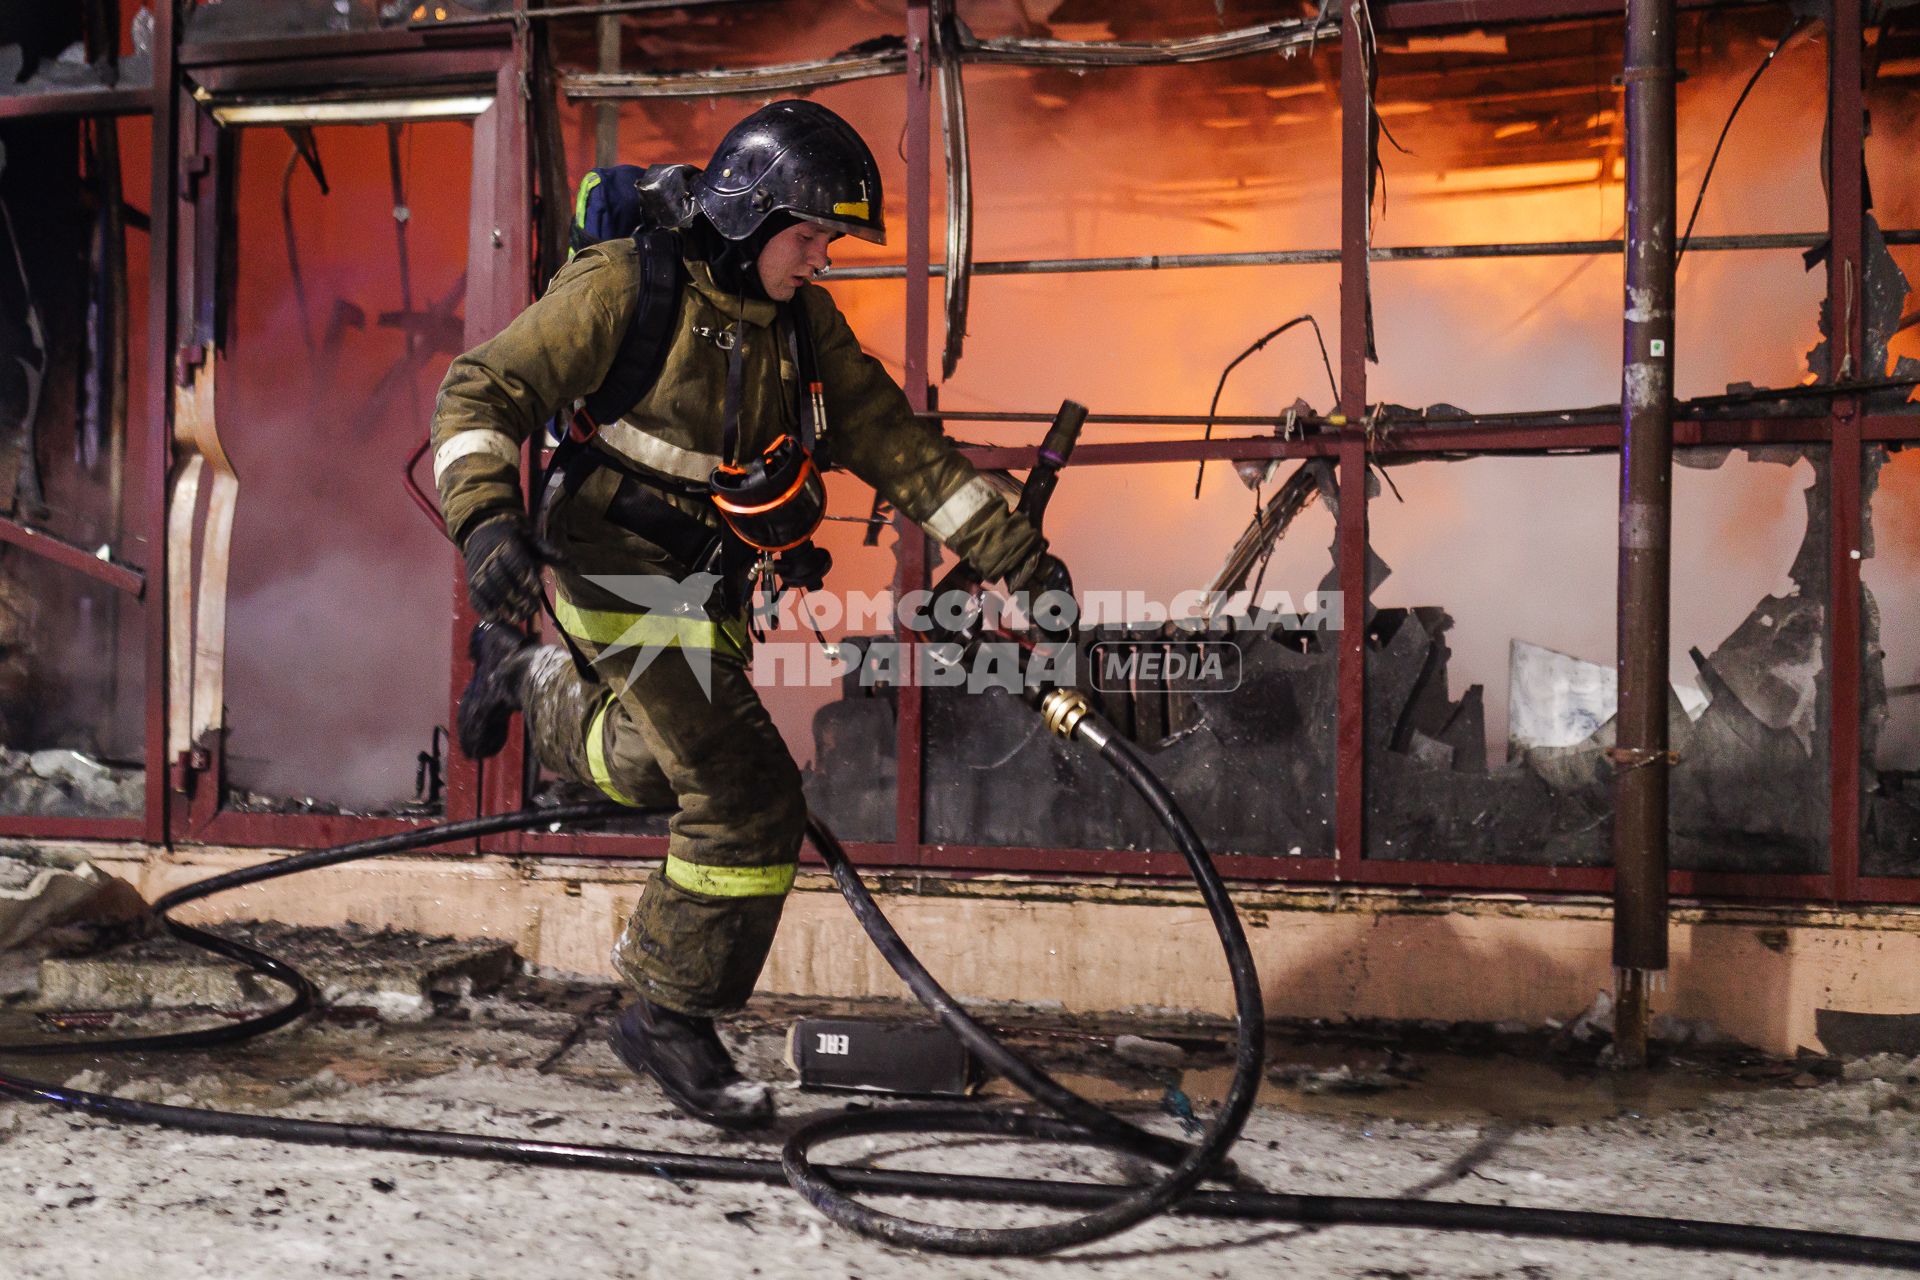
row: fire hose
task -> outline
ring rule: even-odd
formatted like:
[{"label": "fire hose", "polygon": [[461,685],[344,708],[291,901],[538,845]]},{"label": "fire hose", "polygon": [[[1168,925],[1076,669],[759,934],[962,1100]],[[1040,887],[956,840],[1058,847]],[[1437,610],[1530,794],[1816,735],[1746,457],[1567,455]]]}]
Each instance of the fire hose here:
[{"label": "fire hose", "polygon": [[[1070,688],[1035,690],[1028,699],[1054,732],[1090,747],[1148,804],[1186,861],[1221,942],[1233,983],[1236,1015],[1234,1069],[1225,1099],[1196,1143],[1189,1144],[1148,1132],[1069,1090],[1014,1052],[968,1015],[907,948],[825,824],[810,816],[809,837],[854,914],[896,974],[974,1055],[1047,1109],[1049,1116],[1001,1107],[909,1106],[835,1113],[805,1121],[788,1137],[778,1158],[729,1156],[260,1115],[142,1101],[50,1083],[0,1069],[0,1094],[127,1122],[158,1125],[195,1133],[680,1179],[791,1185],[837,1224],[894,1244],[947,1254],[1029,1256],[1106,1238],[1161,1213],[1232,1221],[1407,1227],[1755,1253],[1770,1256],[1920,1269],[1920,1241],[1699,1220],[1401,1198],[1285,1194],[1258,1188],[1225,1162],[1253,1106],[1263,1067],[1264,1016],[1255,964],[1225,883],[1176,800],[1139,752]],[[256,946],[172,919],[175,909],[223,892],[319,868],[557,823],[588,824],[635,815],[636,809],[611,801],[597,801],[466,819],[285,857],[200,880],[158,898],[151,915],[175,938],[235,961],[287,987],[291,997],[277,1008],[209,1028],[141,1036],[0,1046],[0,1057],[201,1050],[244,1041],[289,1025],[321,1005],[319,989],[293,965]],[[1138,1156],[1165,1167],[1152,1181],[1117,1184],[816,1164],[809,1153],[821,1144],[857,1136],[932,1132],[1090,1145]],[[911,1220],[858,1203],[856,1196],[902,1197],[1041,1206],[1080,1212],[1067,1220],[1012,1228],[962,1227]],[[1036,516],[1053,481],[1047,473],[1033,491]]]},{"label": "fire hose", "polygon": [[[943,1130],[1068,1141],[1104,1141],[1139,1150],[1125,1123],[1053,1083],[967,1017],[897,937],[830,832],[815,818],[808,829],[837,884],[892,966],[974,1052],[1011,1070],[1008,1076],[1050,1107],[1067,1099],[1057,1121],[1009,1111],[907,1108],[814,1120],[791,1135],[780,1158],[729,1156],[250,1114],[133,1100],[38,1080],[0,1069],[0,1094],[127,1122],[157,1125],[194,1133],[678,1179],[769,1184],[794,1183],[838,1222],[903,1243],[948,1252],[1034,1253],[1114,1233],[1157,1212],[1226,1221],[1419,1228],[1754,1253],[1776,1257],[1920,1269],[1920,1241],[1698,1220],[1415,1199],[1278,1193],[1245,1186],[1194,1189],[1217,1166],[1243,1122],[1259,1072],[1261,1027],[1257,1021],[1240,1020],[1233,1086],[1207,1134],[1165,1178],[1144,1186],[810,1164],[809,1146],[856,1132]],[[170,934],[284,984],[293,994],[280,1008],[205,1029],[125,1038],[4,1046],[0,1056],[35,1056],[199,1050],[245,1041],[292,1023],[319,1006],[319,991],[296,967],[255,946],[171,919],[172,910],[219,893],[299,872],[560,822],[586,824],[635,814],[611,800],[473,818],[283,858],[198,881],[158,899],[152,911]],[[906,1222],[851,1203],[853,1194],[1039,1206],[1087,1212],[1085,1217],[1008,1234]],[[1210,907],[1231,922],[1221,934],[1237,979],[1252,972],[1251,958],[1216,870],[1195,841],[1193,860]],[[1162,818],[1178,815],[1176,803],[1118,736],[1109,736],[1102,756],[1146,788]],[[1091,715],[1079,723],[1095,735],[1107,730]],[[1082,1127],[1072,1116],[1097,1113],[1096,1127]]]}]

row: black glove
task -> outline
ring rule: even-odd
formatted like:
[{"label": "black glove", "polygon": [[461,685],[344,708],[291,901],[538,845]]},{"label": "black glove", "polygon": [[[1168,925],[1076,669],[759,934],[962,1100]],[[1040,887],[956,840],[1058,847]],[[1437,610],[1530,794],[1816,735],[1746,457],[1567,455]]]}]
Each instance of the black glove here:
[{"label": "black glove", "polygon": [[[1077,626],[1078,612],[1071,576],[1064,562],[1050,553],[1043,552],[1016,589],[1028,594],[1027,613],[1041,633],[1051,639],[1069,639]],[[1042,625],[1050,622],[1059,622],[1058,626]]]},{"label": "black glove", "polygon": [[534,534],[524,514],[514,512],[487,520],[467,534],[463,551],[467,567],[469,596],[475,610],[489,620],[510,624],[534,617],[541,608],[542,590],[541,567],[558,560],[558,552]]}]

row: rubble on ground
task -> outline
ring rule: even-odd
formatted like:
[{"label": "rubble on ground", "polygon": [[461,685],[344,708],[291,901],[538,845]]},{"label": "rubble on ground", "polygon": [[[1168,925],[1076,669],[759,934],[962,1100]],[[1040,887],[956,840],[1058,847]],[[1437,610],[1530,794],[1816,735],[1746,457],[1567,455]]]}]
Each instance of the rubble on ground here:
[{"label": "rubble on ground", "polygon": [[139,766],[109,763],[72,749],[52,748],[27,752],[0,747],[0,814],[27,816],[66,816],[75,817],[136,816],[142,811],[145,797],[145,773]]}]

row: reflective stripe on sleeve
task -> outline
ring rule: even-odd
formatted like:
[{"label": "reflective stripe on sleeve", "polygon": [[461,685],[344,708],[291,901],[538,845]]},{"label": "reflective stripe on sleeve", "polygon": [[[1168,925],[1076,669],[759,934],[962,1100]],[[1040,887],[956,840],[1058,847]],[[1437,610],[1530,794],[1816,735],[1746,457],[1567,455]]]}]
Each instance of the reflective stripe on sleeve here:
[{"label": "reflective stripe on sleeve", "polygon": [[646,647],[672,647],[709,649],[721,656],[744,660],[747,651],[745,619],[736,618],[717,623],[710,619],[667,614],[582,609],[562,596],[554,600],[555,616],[562,630],[575,638],[603,646],[617,646],[623,649]]},{"label": "reflective stripe on sleeve", "polygon": [[739,898],[784,895],[789,891],[796,877],[797,864],[791,863],[760,867],[743,867],[695,864],[669,854],[662,869],[665,879],[683,889],[711,897]]},{"label": "reflective stripe on sleeve", "polygon": [[587,732],[586,749],[590,772],[594,782],[603,792],[618,803],[637,808],[641,806],[617,789],[613,782],[604,744],[605,719],[614,701],[610,693],[591,719]]},{"label": "reflective stripe on sleeve", "polygon": [[489,429],[470,429],[458,432],[442,444],[435,452],[433,472],[436,486],[440,483],[445,471],[456,461],[462,458],[483,453],[500,459],[517,468],[520,462],[521,446],[505,433]]},{"label": "reflective stripe on sleeve", "polygon": [[988,504],[999,501],[999,496],[993,485],[981,476],[975,475],[946,499],[922,524],[924,531],[943,543],[947,542],[976,514]]},{"label": "reflective stripe on sleeve", "polygon": [[624,459],[660,474],[704,484],[722,461],[719,455],[706,453],[674,445],[623,421],[616,422],[598,427],[597,438]]}]

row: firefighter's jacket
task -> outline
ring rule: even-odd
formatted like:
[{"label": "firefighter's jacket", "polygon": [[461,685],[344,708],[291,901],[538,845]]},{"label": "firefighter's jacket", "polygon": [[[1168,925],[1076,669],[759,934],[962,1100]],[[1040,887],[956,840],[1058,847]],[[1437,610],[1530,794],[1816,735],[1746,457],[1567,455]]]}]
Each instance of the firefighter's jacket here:
[{"label": "firefighter's jacket", "polygon": [[[641,257],[633,243],[623,239],[584,250],[556,276],[547,292],[494,338],[454,360],[440,389],[432,425],[435,479],[449,530],[458,542],[487,516],[521,509],[519,470],[522,446],[550,419],[601,385],[638,303]],[[659,497],[717,528],[719,515],[699,489],[721,461],[729,333],[742,345],[743,375],[736,459],[752,458],[797,424],[796,375],[771,301],[739,298],[716,287],[705,262],[689,261],[673,338],[661,374],[643,400],[617,422],[601,425],[595,443],[631,471],[663,481]],[[827,291],[805,285],[788,308],[810,322],[824,395],[830,456],[986,576],[1019,584],[1036,563],[1045,541],[940,433],[914,417],[906,397],[877,360],[865,354]],[[586,563],[561,573],[562,623],[619,603],[599,596],[588,574],[685,573],[661,552],[608,525],[605,547],[579,546]]]}]

